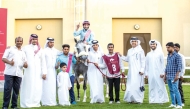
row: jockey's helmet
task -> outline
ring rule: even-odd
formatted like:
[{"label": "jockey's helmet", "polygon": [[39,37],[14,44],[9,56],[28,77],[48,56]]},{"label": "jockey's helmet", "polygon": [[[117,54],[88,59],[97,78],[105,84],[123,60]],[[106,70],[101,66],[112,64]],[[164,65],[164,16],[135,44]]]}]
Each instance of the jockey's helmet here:
[{"label": "jockey's helmet", "polygon": [[83,25],[86,24],[90,25],[90,22],[88,21],[83,21]]}]

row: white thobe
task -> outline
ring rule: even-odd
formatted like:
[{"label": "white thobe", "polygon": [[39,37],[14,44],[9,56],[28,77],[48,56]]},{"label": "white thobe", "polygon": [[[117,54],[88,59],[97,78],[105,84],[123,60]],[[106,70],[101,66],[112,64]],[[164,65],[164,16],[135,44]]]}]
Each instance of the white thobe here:
[{"label": "white thobe", "polygon": [[46,105],[51,106],[57,105],[56,98],[56,75],[57,73],[55,67],[56,59],[57,55],[61,52],[54,48],[50,48],[48,47],[44,49],[45,58],[46,62],[47,72],[46,78],[47,79],[43,80],[43,87],[42,100],[41,98],[42,105]]},{"label": "white thobe", "polygon": [[41,106],[40,103],[41,98],[42,94],[42,81],[43,83],[42,75],[45,74],[46,74],[46,64],[44,54],[42,49],[40,49],[36,55],[34,52],[34,51],[38,49],[38,47],[31,44],[24,47],[24,51],[26,55],[28,66],[29,67],[25,69],[23,79],[21,84],[20,97],[20,105],[22,108],[39,107]]},{"label": "white thobe", "polygon": [[144,73],[145,63],[145,57],[144,52],[143,50],[136,52],[136,48],[132,48],[128,50],[128,53],[126,57],[122,56],[123,60],[127,61],[129,64],[129,68],[127,78],[127,88],[124,95],[124,101],[129,102],[142,103],[144,98],[144,92],[141,92],[140,89],[141,86],[144,86],[144,76],[142,76],[138,73],[140,72]]},{"label": "white thobe", "polygon": [[57,76],[58,90],[58,94],[59,104],[64,106],[65,105],[70,105],[69,96],[69,88],[71,88],[72,87],[69,75],[67,72],[60,72]]},{"label": "white thobe", "polygon": [[[103,87],[103,78],[101,72],[97,69],[95,65],[91,63],[89,63],[88,66],[87,77],[90,87],[90,95],[91,99],[90,103],[94,103],[101,102],[99,103],[105,102],[104,98]],[[88,59],[90,62],[97,63],[102,63],[102,59],[101,58],[103,54],[102,55],[99,51],[97,52],[96,52],[93,50],[89,52]]]},{"label": "white thobe", "polygon": [[165,66],[164,59],[164,54],[159,52],[152,51],[148,53],[146,57],[146,61],[145,74],[146,75],[148,76],[149,90],[149,103],[164,103],[169,102],[169,100],[167,92],[163,78],[160,78],[160,75],[164,75]]},{"label": "white thobe", "polygon": [[185,73],[185,65],[186,67],[185,62],[185,58],[183,54],[182,56],[182,54],[178,52],[178,53],[181,57],[182,61],[182,69],[179,75],[179,77],[182,76],[183,77]]}]

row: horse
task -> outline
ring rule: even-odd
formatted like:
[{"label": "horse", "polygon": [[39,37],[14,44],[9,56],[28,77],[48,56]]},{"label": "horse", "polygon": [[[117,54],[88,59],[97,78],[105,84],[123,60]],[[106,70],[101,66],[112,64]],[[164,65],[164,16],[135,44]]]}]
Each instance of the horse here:
[{"label": "horse", "polygon": [[79,94],[80,86],[80,80],[79,76],[82,75],[83,75],[83,87],[84,93],[83,102],[86,102],[86,98],[87,98],[86,94],[87,84],[87,73],[88,67],[89,66],[85,65],[86,60],[87,62],[88,53],[88,49],[86,45],[86,44],[83,43],[83,40],[76,41],[78,40],[74,39],[75,43],[76,43],[75,46],[75,57],[78,58],[79,62],[73,66],[73,69],[75,73],[75,78],[77,85],[77,92],[78,96],[77,97],[77,101],[80,101],[80,92]]}]

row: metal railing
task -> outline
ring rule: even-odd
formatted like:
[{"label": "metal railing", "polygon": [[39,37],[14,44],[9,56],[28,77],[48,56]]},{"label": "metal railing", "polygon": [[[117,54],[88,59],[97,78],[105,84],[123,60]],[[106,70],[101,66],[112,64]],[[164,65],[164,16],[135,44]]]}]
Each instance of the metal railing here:
[{"label": "metal railing", "polygon": [[[190,75],[184,75],[183,78],[190,78]],[[189,71],[190,67],[188,66],[186,66],[185,69],[186,71],[188,69]],[[185,60],[190,60],[190,57],[185,57]],[[81,75],[78,77],[82,79],[84,77]],[[128,65],[127,67],[123,67],[128,70],[129,69]],[[167,58],[168,57],[164,57],[165,61]],[[124,77],[127,78],[127,75]]]},{"label": "metal railing", "polygon": [[[190,75],[184,75],[183,78],[190,78]],[[189,71],[190,67],[188,66],[186,66],[185,69],[186,71],[188,69]],[[185,57],[185,60],[190,60],[190,57]],[[125,67],[125,69],[129,69],[129,67]],[[167,58],[168,57],[164,57],[165,61]],[[127,77],[127,76],[126,75],[126,77]]]},{"label": "metal railing", "polygon": [[86,21],[85,16],[85,0],[74,0],[74,32],[76,28],[75,28],[78,23],[80,22],[81,24],[85,19]]}]

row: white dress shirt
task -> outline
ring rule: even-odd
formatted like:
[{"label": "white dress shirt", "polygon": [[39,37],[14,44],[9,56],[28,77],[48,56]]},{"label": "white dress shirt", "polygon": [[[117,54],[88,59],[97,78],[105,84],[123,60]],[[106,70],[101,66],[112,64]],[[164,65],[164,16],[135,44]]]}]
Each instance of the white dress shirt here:
[{"label": "white dress shirt", "polygon": [[25,52],[21,49],[22,50],[17,50],[19,49],[15,46],[12,46],[14,47],[10,47],[9,49],[6,49],[2,58],[5,58],[10,61],[12,60],[14,61],[14,65],[13,66],[9,64],[5,63],[5,68],[4,73],[5,75],[9,75],[21,77],[23,76],[23,66],[25,61],[26,63],[26,57]]},{"label": "white dress shirt", "polygon": [[183,77],[185,73],[185,68],[186,64],[185,66],[185,59],[183,54],[182,56],[182,54],[178,52],[178,53],[181,57],[182,63],[182,68],[180,74],[178,75]]}]

